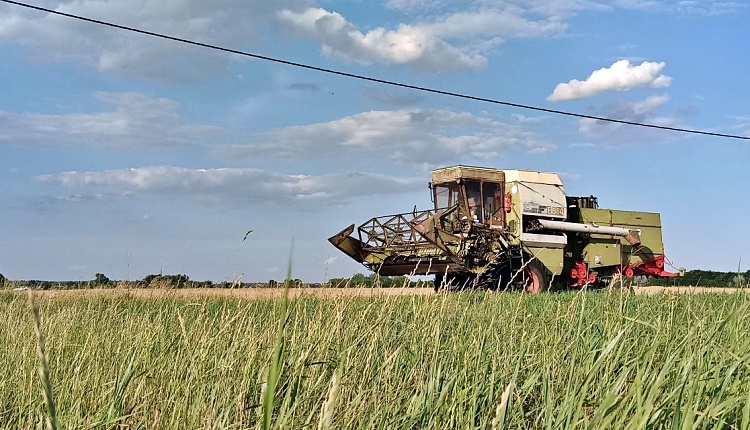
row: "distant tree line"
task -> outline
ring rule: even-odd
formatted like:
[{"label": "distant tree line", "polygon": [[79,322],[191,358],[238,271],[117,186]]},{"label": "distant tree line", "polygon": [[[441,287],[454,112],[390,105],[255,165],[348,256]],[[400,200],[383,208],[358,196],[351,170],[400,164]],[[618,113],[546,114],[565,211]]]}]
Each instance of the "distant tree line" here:
[{"label": "distant tree line", "polygon": [[[182,274],[169,275],[161,274],[150,274],[139,280],[114,280],[102,273],[96,273],[92,280],[80,281],[8,280],[0,273],[0,288],[24,287],[43,290],[52,289],[82,289],[105,288],[157,288],[161,289],[184,288],[283,288],[287,282],[286,280],[270,280],[266,282],[253,282],[229,281],[219,282],[191,280],[188,275]],[[406,276],[381,276],[374,274],[364,274],[358,273],[349,278],[333,278],[324,283],[306,283],[300,279],[292,279],[288,280],[290,288],[325,288],[382,287],[380,288],[432,286],[431,281],[410,281]]]},{"label": "distant tree line", "polygon": [[126,280],[113,280],[102,273],[96,273],[94,279],[85,281],[52,281],[30,280],[20,280],[10,281],[0,275],[0,288],[5,283],[7,287],[24,287],[43,290],[52,289],[81,289],[104,288],[200,288],[223,287],[229,287],[233,284],[227,282],[221,283],[214,283],[211,281],[196,281],[190,280],[188,276],[183,274],[171,275],[148,275],[141,280],[130,281]]},{"label": "distant tree line", "polygon": [[[332,278],[327,284],[331,287],[335,288],[358,287],[379,287],[383,288],[404,287],[410,287],[427,286],[425,281],[411,281],[407,276],[380,276],[374,273],[366,275],[358,273],[349,278]],[[430,286],[433,282],[429,281]]]},{"label": "distant tree line", "polygon": [[[142,280],[113,280],[102,273],[96,273],[94,279],[86,281],[67,281],[9,280],[0,273],[0,288],[28,287],[34,289],[75,289],[98,288],[158,288],[162,289],[183,288],[279,288],[284,287],[286,281],[269,280],[268,282],[230,282],[194,281],[184,274],[167,275],[159,274],[146,275]],[[299,279],[288,280],[291,288],[305,287],[314,288],[359,288],[432,287],[432,281],[412,280],[405,276],[380,276],[374,273],[368,274],[358,273],[348,278],[333,278],[324,283],[306,283]],[[750,287],[750,270],[743,272],[726,272],[699,270],[690,270],[680,277],[644,280],[643,285],[668,286],[738,287]]]},{"label": "distant tree line", "polygon": [[750,270],[743,272],[725,272],[701,270],[691,270],[685,272],[684,276],[680,277],[657,279],[651,279],[649,285],[668,286],[693,286],[716,287],[748,287],[750,282]]}]

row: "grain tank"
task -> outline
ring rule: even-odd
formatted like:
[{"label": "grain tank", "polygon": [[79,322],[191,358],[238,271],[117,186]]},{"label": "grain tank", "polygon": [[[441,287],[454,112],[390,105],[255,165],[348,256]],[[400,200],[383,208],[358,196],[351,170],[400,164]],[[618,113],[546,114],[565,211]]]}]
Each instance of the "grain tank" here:
[{"label": "grain tank", "polygon": [[372,218],[357,227],[353,224],[329,239],[332,244],[352,258],[381,275],[435,275],[435,289],[481,288],[486,289],[522,289],[534,293],[556,288],[599,287],[632,279],[636,276],[669,277],[677,275],[664,270],[666,262],[659,214],[599,208],[597,197],[568,197],[557,173],[520,170],[507,170],[459,165],[433,170],[430,187],[433,209]]}]

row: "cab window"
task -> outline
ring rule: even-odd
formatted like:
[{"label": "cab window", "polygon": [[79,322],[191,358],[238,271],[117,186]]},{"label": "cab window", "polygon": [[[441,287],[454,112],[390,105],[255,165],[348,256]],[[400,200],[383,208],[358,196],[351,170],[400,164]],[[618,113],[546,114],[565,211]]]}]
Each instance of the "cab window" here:
[{"label": "cab window", "polygon": [[482,199],[480,183],[479,181],[473,181],[467,180],[465,183],[465,188],[466,194],[469,213],[474,221],[482,221]]},{"label": "cab window", "polygon": [[442,184],[434,186],[435,197],[435,201],[436,209],[442,209],[450,207],[454,205],[458,202],[458,198],[459,192],[458,185],[454,183],[455,184]]},{"label": "cab window", "polygon": [[502,197],[499,184],[490,182],[484,182],[482,185],[482,200],[484,212],[484,222],[489,222],[492,217],[502,204]]}]

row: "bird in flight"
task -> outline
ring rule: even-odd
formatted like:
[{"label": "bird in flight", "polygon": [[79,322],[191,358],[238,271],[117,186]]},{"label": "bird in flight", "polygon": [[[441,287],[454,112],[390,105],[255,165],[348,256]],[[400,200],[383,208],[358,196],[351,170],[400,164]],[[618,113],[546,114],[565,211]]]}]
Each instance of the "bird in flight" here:
[{"label": "bird in flight", "polygon": [[249,229],[251,230],[248,230],[243,239],[243,243],[253,231],[253,229]]}]

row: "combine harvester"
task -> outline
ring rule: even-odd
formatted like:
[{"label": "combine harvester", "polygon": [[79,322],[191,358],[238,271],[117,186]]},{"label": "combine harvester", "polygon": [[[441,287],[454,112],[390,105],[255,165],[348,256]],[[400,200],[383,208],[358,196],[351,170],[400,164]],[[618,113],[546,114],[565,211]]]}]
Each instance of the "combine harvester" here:
[{"label": "combine harvester", "polygon": [[659,213],[653,213],[600,209],[596,197],[567,197],[558,174],[523,170],[504,170],[460,165],[433,170],[430,185],[434,209],[373,218],[356,228],[353,224],[329,239],[335,247],[380,275],[435,275],[435,289],[522,289],[533,294],[553,289],[630,285],[634,276],[672,277],[678,274],[665,271],[665,259]]}]

